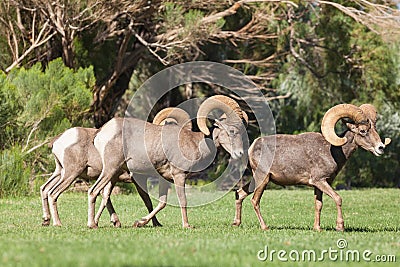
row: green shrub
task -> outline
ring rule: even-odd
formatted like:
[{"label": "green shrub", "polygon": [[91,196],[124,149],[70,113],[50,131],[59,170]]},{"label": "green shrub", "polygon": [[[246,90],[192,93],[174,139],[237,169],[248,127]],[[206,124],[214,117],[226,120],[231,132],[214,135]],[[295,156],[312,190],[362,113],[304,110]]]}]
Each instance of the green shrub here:
[{"label": "green shrub", "polygon": [[36,177],[46,177],[53,172],[53,158],[49,149],[45,145],[46,141],[50,141],[53,137],[73,126],[89,126],[90,122],[83,116],[88,112],[92,99],[92,90],[95,84],[95,79],[92,67],[73,70],[65,66],[61,59],[56,59],[48,64],[44,72],[40,63],[29,69],[22,68],[14,70],[7,75],[0,72],[0,139],[1,187],[0,196],[26,194],[38,189],[44,179]]},{"label": "green shrub", "polygon": [[25,160],[24,155],[20,146],[16,146],[14,147],[0,152],[0,198],[11,196],[20,196],[25,195],[29,193],[30,187],[31,168],[27,164]]}]

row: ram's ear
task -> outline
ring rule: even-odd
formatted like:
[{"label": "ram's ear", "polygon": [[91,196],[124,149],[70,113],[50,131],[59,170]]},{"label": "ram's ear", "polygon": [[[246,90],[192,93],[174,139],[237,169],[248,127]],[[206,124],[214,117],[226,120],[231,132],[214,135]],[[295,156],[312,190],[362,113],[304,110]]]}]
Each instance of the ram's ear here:
[{"label": "ram's ear", "polygon": [[349,122],[346,122],[346,125],[349,130],[355,133],[358,133],[357,125],[354,124]]},{"label": "ram's ear", "polygon": [[360,124],[346,123],[346,125],[353,133],[358,134],[362,136],[366,136],[370,128],[370,125],[364,124]]},{"label": "ram's ear", "polygon": [[213,137],[214,143],[218,148],[219,144],[220,146],[219,137],[221,130],[220,128],[215,128],[213,131],[212,135]]},{"label": "ram's ear", "polygon": [[215,119],[214,124],[214,126],[222,130],[228,131],[227,130],[227,124],[225,120],[223,120]]},{"label": "ram's ear", "polygon": [[222,127],[223,129],[223,125],[221,121],[217,119],[215,119],[214,124],[214,126],[221,129]]}]

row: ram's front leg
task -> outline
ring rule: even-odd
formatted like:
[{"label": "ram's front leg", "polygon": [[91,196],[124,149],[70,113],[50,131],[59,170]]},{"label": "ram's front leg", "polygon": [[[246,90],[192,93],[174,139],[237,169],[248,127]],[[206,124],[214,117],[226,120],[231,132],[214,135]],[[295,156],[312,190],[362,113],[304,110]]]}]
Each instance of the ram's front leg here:
[{"label": "ram's front leg", "polygon": [[331,197],[335,202],[336,204],[337,209],[337,213],[336,230],[339,231],[344,231],[344,221],[342,211],[342,199],[332,188],[325,180],[323,180],[316,183],[315,186],[316,187],[324,193]]},{"label": "ram's front leg", "polygon": [[253,190],[250,190],[250,185],[252,181],[254,185],[254,180],[252,178],[252,180],[242,187],[235,192],[235,208],[236,206],[234,221],[232,225],[235,226],[240,226],[241,222],[242,214],[242,203],[245,198],[254,191],[254,186],[253,184],[252,186]]},{"label": "ram's front leg", "polygon": [[[147,208],[149,213],[153,212],[153,206],[152,202],[148,193],[147,182],[147,177],[143,176],[139,176],[137,180],[133,177],[132,176],[132,180],[136,187],[138,193],[141,198],[145,204],[146,208]],[[156,215],[152,217],[153,226],[162,226],[162,224],[158,221]],[[161,182],[160,185],[161,187]],[[168,190],[168,185],[167,188]],[[160,191],[161,193],[161,188]]]},{"label": "ram's front leg", "polygon": [[[167,197],[169,186],[169,182],[163,178],[159,178],[159,202],[156,208],[152,211],[146,216],[141,218],[141,219],[134,222],[133,227],[142,227],[148,223],[151,219],[155,218],[156,214],[166,206],[167,201]],[[135,180],[137,180],[137,177],[134,177]]]},{"label": "ram's front leg", "polygon": [[[97,197],[104,188],[108,185],[112,178],[115,174],[115,171],[119,169],[117,168],[108,168],[108,167],[104,165],[103,170],[99,177],[95,183],[88,191],[88,224],[87,222],[88,227],[94,229],[98,228],[98,225],[95,220],[95,209],[96,199]],[[107,173],[103,171],[106,170],[112,170],[108,172]]]},{"label": "ram's front leg", "polygon": [[182,217],[182,222],[183,228],[192,228],[189,223],[188,221],[187,212],[187,201],[185,191],[185,181],[186,175],[184,174],[179,173],[173,176],[177,195],[181,209]]}]

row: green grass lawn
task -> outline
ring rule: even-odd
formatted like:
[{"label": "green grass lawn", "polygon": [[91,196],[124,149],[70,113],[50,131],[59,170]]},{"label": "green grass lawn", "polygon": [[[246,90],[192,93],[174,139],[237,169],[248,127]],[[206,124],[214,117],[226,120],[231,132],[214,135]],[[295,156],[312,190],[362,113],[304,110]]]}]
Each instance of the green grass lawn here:
[{"label": "green grass lawn", "polygon": [[[135,229],[131,227],[134,221],[147,213],[138,195],[120,195],[111,197],[124,227],[118,229],[112,228],[106,211],[102,216],[98,230],[86,229],[87,211],[87,194],[75,193],[65,193],[58,201],[62,227],[41,227],[41,206],[39,197],[31,198],[0,199],[0,266],[173,266],[348,266],[400,266],[400,191],[396,189],[380,189],[345,191],[338,192],[342,196],[346,232],[335,232],[336,209],[332,200],[326,196],[322,213],[322,232],[316,232],[312,230],[314,212],[313,201],[313,190],[308,190],[269,190],[265,192],[261,204],[263,214],[271,230],[261,231],[249,199],[244,201],[243,224],[238,229],[230,225],[234,215],[234,197],[233,192],[209,205],[188,209],[189,221],[196,229],[182,229],[180,212],[179,208],[168,206],[157,216],[163,226],[158,228],[148,227]],[[375,260],[377,256],[391,260],[389,255],[394,255],[396,262],[386,263],[367,262],[362,258],[363,252],[370,260]],[[266,247],[268,256],[274,249],[272,261],[270,257],[263,261],[257,259],[257,254]],[[339,249],[336,242],[340,239],[346,240],[347,248]],[[352,260],[351,252],[360,254],[360,261]],[[316,252],[316,261],[312,258],[311,250]],[[285,262],[278,259],[278,250],[281,258],[289,260]],[[297,252],[299,256],[299,261],[294,261]],[[265,258],[265,253],[261,251],[260,256]],[[346,256],[351,261],[346,263]]]}]

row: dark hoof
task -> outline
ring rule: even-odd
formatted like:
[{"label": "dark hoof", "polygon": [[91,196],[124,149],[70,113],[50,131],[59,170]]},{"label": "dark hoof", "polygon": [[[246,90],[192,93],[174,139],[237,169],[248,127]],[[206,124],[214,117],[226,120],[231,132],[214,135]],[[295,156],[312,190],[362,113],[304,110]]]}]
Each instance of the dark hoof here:
[{"label": "dark hoof", "polygon": [[42,226],[49,226],[50,224],[50,219],[45,219],[44,221],[43,219]]},{"label": "dark hoof", "polygon": [[162,224],[157,220],[153,220],[152,223],[153,223],[153,227],[162,227]]},{"label": "dark hoof", "polygon": [[119,221],[115,221],[117,222],[113,222],[113,226],[116,228],[121,228],[121,222]]},{"label": "dark hoof", "polygon": [[98,229],[98,225],[95,224],[95,225],[88,226],[88,228],[93,229]]}]

